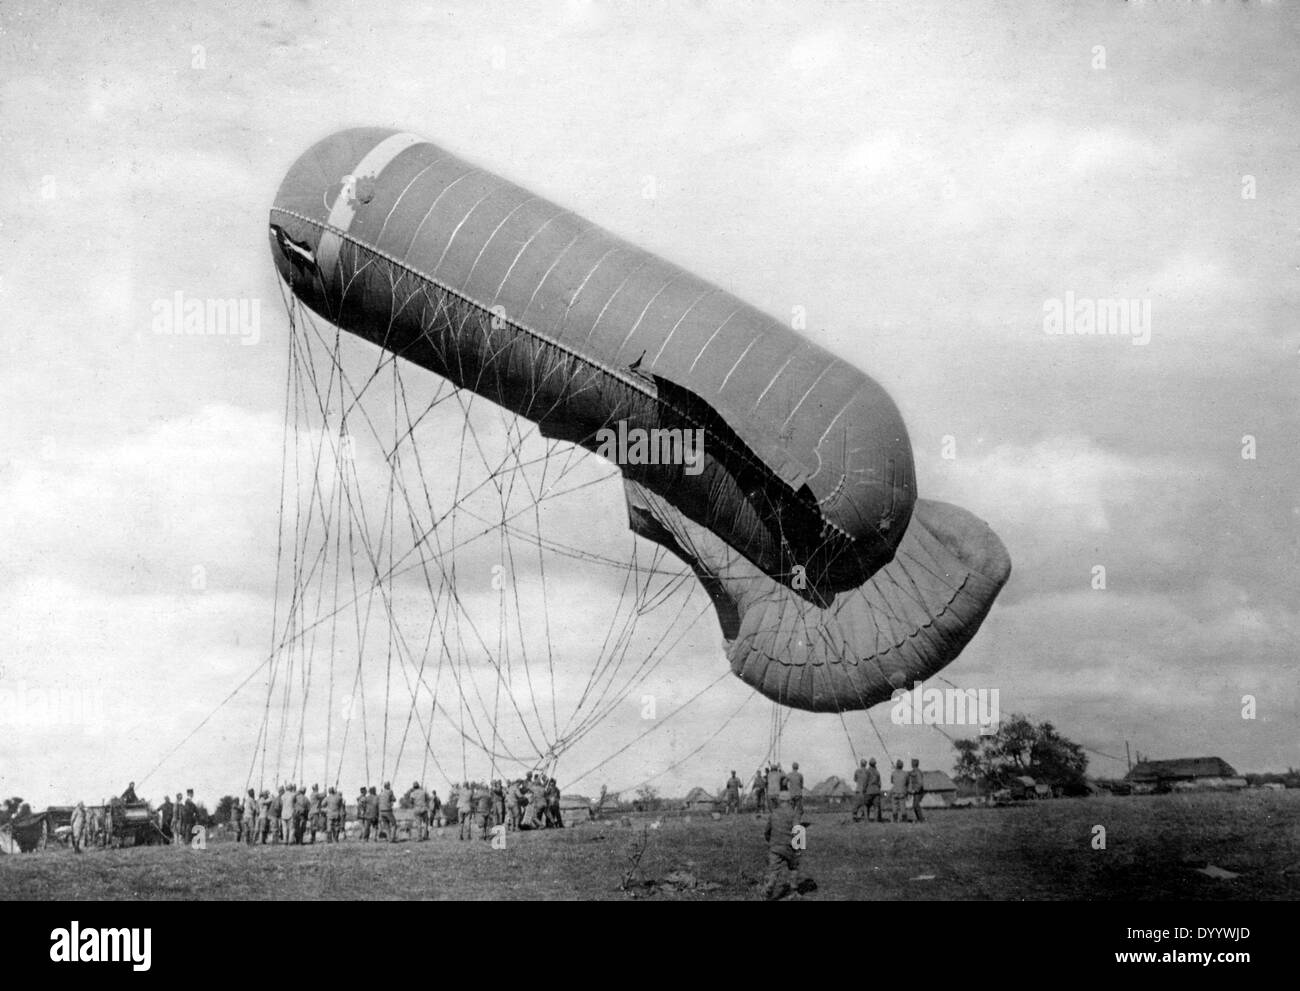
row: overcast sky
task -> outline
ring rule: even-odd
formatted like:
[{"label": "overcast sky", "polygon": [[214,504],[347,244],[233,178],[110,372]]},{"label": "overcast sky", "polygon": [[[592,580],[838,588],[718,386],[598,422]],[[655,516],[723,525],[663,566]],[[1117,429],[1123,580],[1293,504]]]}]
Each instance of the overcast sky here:
[{"label": "overcast sky", "polygon": [[[904,412],[913,441],[922,495],[958,503],[989,521],[1010,549],[1014,575],[975,641],[944,674],[956,685],[999,689],[1001,712],[1027,712],[1091,748],[1094,773],[1123,774],[1124,741],[1152,757],[1220,755],[1242,771],[1299,766],[1300,460],[1296,227],[1300,209],[1300,16],[1293,5],[639,4],[634,15],[596,4],[162,3],[12,3],[0,10],[0,404],[0,790],[42,804],[101,796],[145,775],[266,658],[271,635],[288,327],[266,241],[267,211],[284,171],[311,143],[345,126],[392,126],[424,135],[707,277],[783,319],[805,307],[809,336],[881,381]],[[766,752],[772,705],[731,677],[577,788],[628,787],[682,760],[654,783],[669,794],[751,773]],[[259,675],[146,782],[149,796],[192,786],[207,800],[244,787],[268,690]],[[654,694],[661,720],[726,671],[720,634],[709,616],[559,769],[565,782],[643,733],[641,695]],[[259,341],[154,334],[154,303],[185,296],[260,301]],[[1067,295],[1150,304],[1150,341],[1046,333],[1044,309]],[[609,579],[571,571],[549,576],[549,607],[575,665],[585,664],[582,632],[608,623]],[[856,752],[951,768],[951,745],[936,730],[895,727],[881,708],[846,720]],[[851,773],[853,751],[837,718],[795,712],[786,726],[781,757],[800,761],[811,780]],[[617,482],[554,525],[631,553]],[[49,700],[89,706],[95,718],[72,719]],[[433,395],[431,377],[409,369],[403,379]],[[561,670],[554,689],[562,698],[579,675]],[[739,710],[700,754],[684,759]],[[375,360],[358,342],[347,360]]]}]

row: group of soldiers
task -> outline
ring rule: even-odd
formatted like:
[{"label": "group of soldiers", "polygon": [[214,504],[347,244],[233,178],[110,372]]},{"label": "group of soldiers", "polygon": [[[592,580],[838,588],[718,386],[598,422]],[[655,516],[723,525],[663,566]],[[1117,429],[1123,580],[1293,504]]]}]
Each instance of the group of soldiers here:
[{"label": "group of soldiers", "polygon": [[[804,810],[804,778],[796,761],[787,773],[778,762],[756,770],[751,785],[755,814],[778,809],[780,794],[788,793],[793,815],[802,817]],[[908,821],[909,806],[914,822],[922,822],[921,801],[925,791],[924,778],[918,759],[912,758],[910,771],[905,770],[901,759],[897,760],[890,774],[889,795],[893,822]],[[882,778],[875,758],[860,760],[860,766],[854,771],[855,798],[852,814],[854,821],[872,821],[872,809],[876,822],[884,822],[884,814]],[[724,814],[733,814],[742,811],[742,782],[733,769],[723,791]]]},{"label": "group of soldiers", "polygon": [[[796,762],[789,773],[783,772],[778,763],[757,770],[751,785],[757,815],[769,811],[764,837],[768,845],[767,875],[762,891],[765,898],[775,901],[792,893],[802,894],[816,889],[815,882],[801,874],[800,867],[804,848],[803,817],[804,778]],[[909,804],[914,822],[922,822],[921,801],[925,791],[923,773],[918,759],[912,758],[910,771],[904,769],[902,759],[896,760],[890,775],[890,792],[893,822],[906,821]],[[854,821],[871,821],[871,810],[875,809],[877,822],[883,822],[882,780],[874,758],[862,760],[854,773],[855,799],[852,815]],[[733,770],[724,788],[725,810],[729,813],[740,811],[741,782]]]},{"label": "group of soldiers", "polygon": [[[425,789],[417,780],[399,801],[391,785],[361,787],[353,802],[360,840],[398,842],[398,807],[413,811],[407,833],[417,841],[428,840],[432,828],[441,829],[452,822],[459,824],[459,840],[487,838],[498,825],[510,831],[562,827],[559,785],[554,779],[536,771],[509,783],[499,778],[487,783],[465,781],[453,787],[445,802],[434,789]],[[315,784],[310,791],[291,783],[257,793],[252,787],[230,810],[237,841],[250,845],[315,844],[322,835],[326,843],[337,843],[344,837],[348,806],[340,790],[332,786],[323,791]]]},{"label": "group of soldiers", "polygon": [[[925,792],[924,775],[916,758],[911,758],[911,770],[904,770],[903,760],[898,759],[890,773],[890,789],[889,793],[893,822],[906,822],[909,805],[913,817],[912,821],[919,823],[925,821],[920,805]],[[855,793],[855,802],[852,814],[854,821],[871,821],[871,810],[875,809],[877,822],[883,822],[883,797],[881,776],[876,767],[876,758],[860,761],[860,767],[854,771]]]}]

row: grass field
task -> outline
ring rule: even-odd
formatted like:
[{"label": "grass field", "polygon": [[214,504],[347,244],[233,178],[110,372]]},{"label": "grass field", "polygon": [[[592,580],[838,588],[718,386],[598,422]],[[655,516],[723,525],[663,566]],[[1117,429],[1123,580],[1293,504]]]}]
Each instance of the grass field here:
[{"label": "grass field", "polygon": [[[846,811],[810,812],[804,869],[820,886],[811,899],[1124,899],[1263,900],[1300,898],[1300,790],[1060,800],[1004,808],[934,811],[923,824],[853,824]],[[754,899],[762,877],[765,852],[761,822],[752,815],[726,818],[664,816],[658,829],[648,829],[651,816],[538,833],[510,834],[505,851],[457,840],[453,827],[423,843],[247,848],[214,840],[205,851],[147,848],[89,852],[79,857],[64,849],[0,858],[0,897],[11,899],[630,899]],[[660,882],[675,871],[690,874],[701,886],[640,885],[635,896],[620,888],[632,847],[643,842],[642,878]],[[1238,874],[1234,879],[1212,878],[1197,871],[1208,863]],[[1096,825],[1105,827],[1105,850],[1092,848]]]}]

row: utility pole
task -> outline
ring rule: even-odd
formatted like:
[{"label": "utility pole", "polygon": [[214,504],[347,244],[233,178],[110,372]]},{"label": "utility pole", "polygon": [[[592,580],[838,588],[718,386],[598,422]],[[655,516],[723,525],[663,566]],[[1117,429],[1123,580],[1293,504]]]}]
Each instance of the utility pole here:
[{"label": "utility pole", "polygon": [[1126,740],[1125,742],[1126,756],[1128,767],[1128,771],[1131,772],[1132,770],[1132,761],[1131,754],[1129,746],[1129,742]]}]

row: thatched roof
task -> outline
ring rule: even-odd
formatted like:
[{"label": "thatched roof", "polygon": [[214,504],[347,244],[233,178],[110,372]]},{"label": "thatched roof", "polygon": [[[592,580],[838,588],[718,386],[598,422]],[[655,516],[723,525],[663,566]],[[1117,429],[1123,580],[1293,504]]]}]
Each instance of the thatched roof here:
[{"label": "thatched roof", "polygon": [[811,794],[818,797],[844,797],[854,794],[854,788],[837,775],[833,775],[811,788]]},{"label": "thatched roof", "polygon": [[1126,776],[1126,780],[1138,782],[1155,782],[1163,780],[1185,780],[1197,778],[1213,777],[1235,778],[1238,774],[1227,762],[1217,757],[1201,757],[1139,762]]},{"label": "thatched roof", "polygon": [[924,788],[926,792],[955,792],[958,788],[951,778],[944,772],[940,770],[924,770],[923,775]]},{"label": "thatched roof", "polygon": [[697,786],[690,791],[683,800],[687,803],[713,803],[717,801],[716,797],[703,788]]}]

